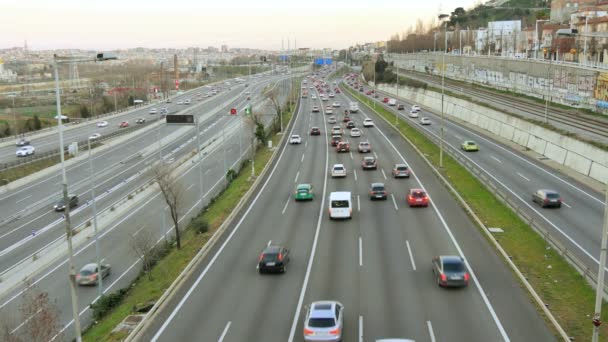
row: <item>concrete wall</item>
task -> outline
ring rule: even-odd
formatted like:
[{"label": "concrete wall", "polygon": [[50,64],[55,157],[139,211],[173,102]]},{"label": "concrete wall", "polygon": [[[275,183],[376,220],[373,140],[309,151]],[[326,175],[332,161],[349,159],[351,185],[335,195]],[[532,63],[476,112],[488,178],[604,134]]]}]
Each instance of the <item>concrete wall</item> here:
[{"label": "concrete wall", "polygon": [[571,104],[575,103],[583,107],[605,112],[608,108],[608,73],[589,68],[583,68],[574,65],[529,59],[519,59],[479,56],[469,56],[445,55],[445,66],[441,54],[425,53],[414,54],[391,54],[388,60],[393,61],[395,65],[402,69],[439,75],[445,67],[446,77],[471,83],[480,84],[500,89],[542,98],[548,94],[551,101],[566,104]]},{"label": "concrete wall", "polygon": [[[445,100],[445,114],[474,125],[488,132],[502,137],[520,145],[528,148],[546,157],[589,177],[604,183],[608,183],[608,152],[594,146],[560,134],[515,117],[503,113],[498,111],[446,95]],[[414,88],[399,87],[399,96],[410,100],[424,107],[436,112],[441,112],[441,94],[431,91]],[[388,93],[397,94],[397,88],[380,84],[377,89]]]}]

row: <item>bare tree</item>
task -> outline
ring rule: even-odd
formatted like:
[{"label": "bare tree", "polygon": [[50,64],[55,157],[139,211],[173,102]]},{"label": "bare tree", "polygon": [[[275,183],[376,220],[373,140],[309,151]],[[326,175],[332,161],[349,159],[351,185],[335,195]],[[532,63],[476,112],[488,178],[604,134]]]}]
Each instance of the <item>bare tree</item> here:
[{"label": "bare tree", "polygon": [[46,342],[55,338],[59,340],[63,339],[59,317],[59,311],[55,302],[50,299],[47,292],[40,291],[38,287],[27,282],[25,287],[26,289],[22,297],[23,298],[19,308],[20,318],[23,325],[17,331],[13,332],[9,327],[7,318],[2,316],[0,338],[2,341],[13,342],[20,342],[25,341],[30,342]]},{"label": "bare tree", "polygon": [[[264,97],[268,100],[275,111],[277,116],[278,120],[281,120],[282,112],[282,106],[280,100],[279,91],[280,90],[276,87],[273,88],[268,90],[264,92]],[[282,130],[282,121],[281,124],[281,132]]]},{"label": "bare tree", "polygon": [[165,164],[157,164],[153,169],[154,181],[158,184],[166,204],[169,208],[170,214],[174,224],[177,249],[181,249],[181,243],[179,227],[179,212],[182,205],[184,189],[176,176],[171,173],[172,169]]},{"label": "bare tree", "polygon": [[155,260],[156,256],[155,242],[154,238],[150,232],[146,230],[141,230],[138,234],[131,236],[129,243],[132,250],[141,260],[143,265],[143,269],[145,273],[147,273],[149,280],[152,280],[151,270]]}]

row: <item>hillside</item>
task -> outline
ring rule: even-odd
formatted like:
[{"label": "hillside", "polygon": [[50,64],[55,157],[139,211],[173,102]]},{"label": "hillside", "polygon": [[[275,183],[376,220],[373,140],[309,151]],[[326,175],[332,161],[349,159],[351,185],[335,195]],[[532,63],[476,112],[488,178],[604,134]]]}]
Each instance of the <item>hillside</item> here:
[{"label": "hillside", "polygon": [[472,29],[482,27],[487,27],[487,23],[491,21],[516,20],[522,20],[522,27],[534,25],[536,19],[541,19],[548,18],[550,13],[550,2],[543,0],[510,0],[505,2],[500,1],[494,2],[501,5],[494,7],[487,4],[481,4],[467,11],[462,8],[456,8],[450,15],[450,26],[464,28],[468,27]]}]

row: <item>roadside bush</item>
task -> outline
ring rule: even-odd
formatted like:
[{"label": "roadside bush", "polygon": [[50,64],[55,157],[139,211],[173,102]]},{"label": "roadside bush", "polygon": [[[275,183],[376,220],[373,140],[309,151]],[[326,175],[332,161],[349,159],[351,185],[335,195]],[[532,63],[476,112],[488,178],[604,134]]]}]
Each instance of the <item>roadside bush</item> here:
[{"label": "roadside bush", "polygon": [[99,300],[90,306],[93,312],[93,317],[96,322],[101,319],[119,305],[122,300],[127,294],[127,289],[121,289],[116,292],[112,293],[108,295],[102,295]]},{"label": "roadside bush", "polygon": [[237,178],[238,174],[235,170],[231,168],[231,169],[228,170],[226,174],[226,178],[228,182],[229,183],[230,183],[235,179]]},{"label": "roadside bush", "polygon": [[190,226],[194,231],[200,234],[206,233],[207,232],[209,228],[209,224],[202,216],[198,216],[191,221]]}]

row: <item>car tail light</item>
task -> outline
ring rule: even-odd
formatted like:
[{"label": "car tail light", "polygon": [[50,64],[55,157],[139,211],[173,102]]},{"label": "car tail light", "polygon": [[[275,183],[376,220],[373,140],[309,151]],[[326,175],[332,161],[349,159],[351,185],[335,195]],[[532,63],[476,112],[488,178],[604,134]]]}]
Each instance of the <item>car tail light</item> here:
[{"label": "car tail light", "polygon": [[442,273],[440,276],[440,278],[442,282],[446,282],[447,281],[447,277],[446,275]]},{"label": "car tail light", "polygon": [[280,253],[278,255],[278,260],[281,261],[283,260],[283,255],[284,254]]},{"label": "car tail light", "polygon": [[304,331],[304,335],[314,335],[314,331],[310,329],[305,328]]},{"label": "car tail light", "polygon": [[262,254],[264,253],[260,254],[259,258],[259,262],[261,262],[263,260],[264,254]]},{"label": "car tail light", "polygon": [[469,272],[465,272],[464,276],[464,280],[468,282],[470,277],[468,273]]},{"label": "car tail light", "polygon": [[413,200],[413,196],[409,195],[408,194],[408,199],[409,201]]},{"label": "car tail light", "polygon": [[385,195],[388,195],[388,192],[387,191],[383,191],[384,196]]},{"label": "car tail light", "polygon": [[341,329],[340,328],[336,328],[336,329],[331,330],[330,329],[329,334],[333,335],[337,335],[341,333]]}]

